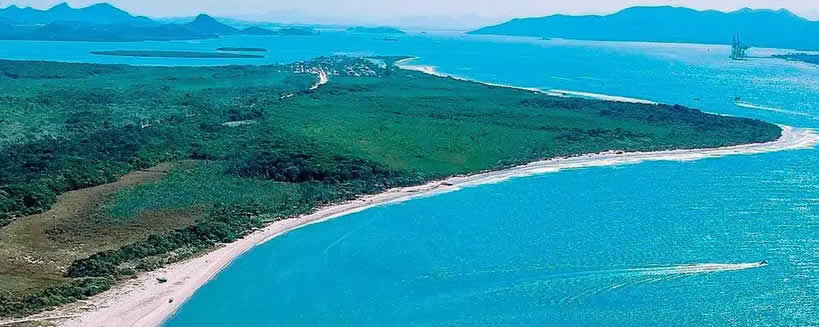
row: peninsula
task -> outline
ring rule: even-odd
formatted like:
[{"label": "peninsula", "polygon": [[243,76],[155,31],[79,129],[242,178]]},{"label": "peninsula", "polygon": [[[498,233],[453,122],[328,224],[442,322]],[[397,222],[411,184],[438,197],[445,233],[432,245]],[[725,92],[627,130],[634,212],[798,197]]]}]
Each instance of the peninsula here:
[{"label": "peninsula", "polygon": [[[815,142],[812,134],[756,120],[708,114],[684,106],[560,97],[540,92],[441,77],[397,67],[394,63],[406,57],[353,57],[335,56],[282,65],[205,67],[152,67],[24,61],[0,61],[0,99],[7,109],[0,113],[0,229],[0,287],[0,317],[21,317],[90,297],[114,287],[151,286],[123,293],[129,300],[101,303],[105,297],[66,308],[92,312],[76,319],[76,326],[93,321],[117,325],[132,316],[159,323],[200,285],[243,251],[265,239],[304,225],[370,206],[417,195],[555,168],[781,150]],[[169,302],[165,292],[178,296]]]}]

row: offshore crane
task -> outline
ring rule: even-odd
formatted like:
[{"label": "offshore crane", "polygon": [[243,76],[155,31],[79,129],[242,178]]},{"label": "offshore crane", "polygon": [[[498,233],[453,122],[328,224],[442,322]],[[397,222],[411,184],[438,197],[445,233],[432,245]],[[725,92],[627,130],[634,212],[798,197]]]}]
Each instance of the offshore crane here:
[{"label": "offshore crane", "polygon": [[732,43],[732,50],[730,56],[731,59],[736,60],[743,60],[747,58],[746,52],[750,47],[747,45],[742,43],[739,32],[733,36]]}]

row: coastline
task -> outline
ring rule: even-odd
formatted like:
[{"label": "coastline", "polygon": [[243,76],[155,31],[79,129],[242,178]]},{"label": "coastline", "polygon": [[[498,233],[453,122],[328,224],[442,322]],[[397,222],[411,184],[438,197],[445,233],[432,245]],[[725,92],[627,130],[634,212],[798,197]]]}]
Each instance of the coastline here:
[{"label": "coastline", "polygon": [[436,67],[427,65],[416,65],[408,63],[421,58],[417,57],[411,57],[396,61],[394,65],[402,69],[421,72],[427,74],[439,77],[450,78],[461,81],[472,82],[494,87],[509,88],[543,94],[551,96],[567,98],[579,98],[630,103],[652,105],[658,105],[659,103],[649,100],[619,96],[586,92],[557,89],[544,90],[531,87],[523,87],[504,84],[486,82],[447,74],[437,71]]},{"label": "coastline", "polygon": [[[391,189],[378,194],[366,196],[356,200],[320,208],[313,213],[289,219],[274,222],[233,243],[223,245],[201,256],[173,264],[158,270],[141,274],[136,278],[119,284],[110,290],[84,301],[18,320],[0,321],[0,326],[16,322],[53,320],[60,326],[159,326],[166,320],[202,286],[212,279],[235,259],[247,251],[276,237],[300,228],[371,208],[458,190],[462,188],[501,182],[509,179],[570,169],[641,163],[645,161],[688,161],[732,155],[749,154],[812,148],[819,143],[819,135],[813,130],[782,126],[782,136],[773,142],[704,149],[676,150],[652,152],[610,152],[538,161],[516,167],[464,176],[456,176],[418,186]],[[167,283],[158,283],[157,277],[167,278]]]}]

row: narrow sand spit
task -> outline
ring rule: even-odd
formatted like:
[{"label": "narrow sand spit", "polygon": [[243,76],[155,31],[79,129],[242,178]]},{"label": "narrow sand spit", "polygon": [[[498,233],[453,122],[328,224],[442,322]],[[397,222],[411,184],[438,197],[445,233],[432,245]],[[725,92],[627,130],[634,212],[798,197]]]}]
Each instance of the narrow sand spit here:
[{"label": "narrow sand spit", "polygon": [[460,77],[439,72],[434,66],[410,64],[409,63],[419,58],[412,57],[396,61],[395,65],[402,69],[420,72],[435,76],[455,79],[457,80],[473,82],[489,86],[517,89],[559,97],[570,97],[594,99],[606,101],[623,102],[641,104],[658,105],[658,103],[653,101],[641,99],[618,96],[585,92],[572,91],[557,89],[543,90],[535,88],[521,87],[504,84],[491,83]]},{"label": "narrow sand spit", "polygon": [[[87,301],[66,306],[57,310],[29,317],[27,321],[72,316],[59,322],[60,326],[106,327],[115,326],[158,326],[171,315],[202,286],[240,255],[252,248],[273,238],[301,227],[360,211],[374,206],[403,201],[414,198],[455,191],[461,188],[502,181],[511,178],[558,171],[564,169],[630,164],[646,161],[685,161],[730,155],[751,154],[788,150],[813,148],[819,141],[819,135],[810,129],[800,129],[784,126],[782,135],[777,141],[720,148],[647,152],[610,152],[540,161],[512,168],[466,176],[458,176],[418,186],[392,189],[376,195],[362,197],[361,199],[322,208],[311,214],[275,222],[234,243],[226,244],[205,255],[172,265],[154,272],[142,274],[136,279],[124,283]],[[167,283],[157,283],[157,276],[167,278]]]}]

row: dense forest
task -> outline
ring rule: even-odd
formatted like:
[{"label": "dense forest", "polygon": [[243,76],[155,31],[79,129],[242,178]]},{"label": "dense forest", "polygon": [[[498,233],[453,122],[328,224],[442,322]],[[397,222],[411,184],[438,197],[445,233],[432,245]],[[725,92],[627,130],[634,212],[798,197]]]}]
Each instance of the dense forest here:
[{"label": "dense forest", "polygon": [[[231,242],[272,221],[307,213],[319,206],[444,177],[506,167],[540,159],[612,150],[637,151],[725,146],[775,140],[781,132],[778,126],[750,119],[712,115],[680,106],[637,104],[553,97],[538,93],[432,76],[393,67],[394,57],[327,57],[289,65],[205,67],[142,67],[0,60],[0,243],[0,316],[23,315],[102,292],[118,280],[183,259],[220,243]],[[330,74],[330,83],[314,89],[319,70]]]}]

